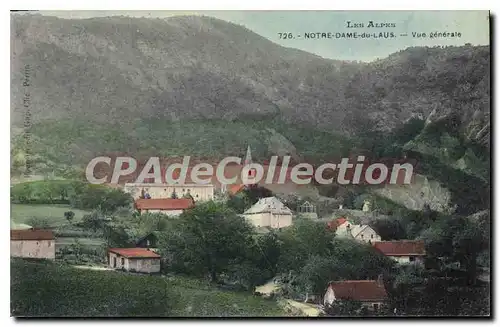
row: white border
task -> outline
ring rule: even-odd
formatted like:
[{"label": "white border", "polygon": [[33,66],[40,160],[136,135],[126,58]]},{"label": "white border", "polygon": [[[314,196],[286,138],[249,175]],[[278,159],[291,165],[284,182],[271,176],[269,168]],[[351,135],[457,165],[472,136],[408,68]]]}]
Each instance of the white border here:
[{"label": "white border", "polygon": [[[498,7],[499,1],[476,0],[472,2],[468,0],[445,1],[431,0],[408,1],[404,3],[400,0],[354,1],[326,1],[310,0],[306,1],[292,0],[273,1],[265,0],[243,1],[237,2],[233,0],[215,1],[194,0],[174,1],[138,1],[124,0],[120,1],[88,0],[77,3],[73,1],[56,1],[18,0],[8,8],[2,8],[2,17],[1,44],[10,44],[10,13],[6,10],[15,9],[28,9],[35,8],[41,10],[77,10],[147,10],[160,9],[167,10],[301,10],[458,10],[490,10],[498,14]],[[2,192],[0,198],[2,202],[1,206],[5,211],[4,220],[6,226],[10,212],[6,212],[10,205],[7,186],[10,185],[10,164],[6,158],[11,156],[9,149],[10,145],[9,138],[10,120],[5,116],[3,120],[1,144],[5,158],[1,161]],[[10,85],[10,51],[2,51],[2,75],[3,109],[10,118]],[[2,322],[12,325],[16,322],[10,317],[10,281],[6,275],[4,266],[3,273],[1,294]],[[6,231],[10,229],[10,221],[9,226],[4,228],[5,236],[3,240],[6,250],[11,246]],[[277,323],[287,324],[292,321],[276,322],[255,321],[261,325],[269,325]],[[391,321],[367,321],[369,325],[392,323]],[[91,321],[91,323],[100,326],[111,323],[111,321]],[[119,324],[142,324],[142,322],[119,320]],[[345,325],[347,321],[325,321],[338,325]],[[4,262],[8,261],[9,251],[7,250],[2,253],[5,255]],[[456,321],[440,322],[446,325],[451,325],[457,323]],[[500,203],[499,194],[496,193],[494,203]],[[495,48],[494,53],[498,53],[497,48],[497,38],[495,34]],[[495,114],[495,126],[499,125],[498,119],[499,115]],[[498,315],[498,299],[496,299],[495,311]],[[492,146],[500,143],[496,136]],[[229,323],[247,323],[243,321],[229,321]],[[300,323],[309,324],[315,321],[301,321]],[[48,321],[41,324],[51,324],[58,321]],[[361,325],[363,321],[356,321],[353,325]],[[495,260],[498,264],[499,256],[496,252]],[[34,325],[34,322],[25,322],[26,325]],[[498,83],[494,91],[498,95]],[[498,223],[494,234],[498,235]],[[2,7],[6,6],[7,2],[1,2]],[[151,323],[162,324],[166,323],[160,321]],[[217,321],[210,321],[209,323],[221,323]],[[198,322],[185,322],[191,324],[195,324]],[[495,183],[499,178],[497,173]],[[402,323],[403,319],[395,322]],[[168,324],[177,324],[172,321]],[[497,65],[495,73],[499,70]],[[499,151],[495,151],[496,156]],[[496,274],[492,278],[496,278]]]}]

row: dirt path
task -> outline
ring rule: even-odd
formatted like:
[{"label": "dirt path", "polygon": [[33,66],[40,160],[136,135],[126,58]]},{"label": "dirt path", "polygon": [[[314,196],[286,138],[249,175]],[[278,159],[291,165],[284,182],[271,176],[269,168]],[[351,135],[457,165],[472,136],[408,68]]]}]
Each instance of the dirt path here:
[{"label": "dirt path", "polygon": [[75,265],[72,267],[79,269],[95,270],[102,271],[113,271],[113,269],[105,267],[91,266],[87,266]]},{"label": "dirt path", "polygon": [[320,315],[322,311],[316,306],[312,304],[307,303],[303,303],[288,299],[283,299],[281,304],[285,307],[284,308],[297,313],[301,315],[302,316],[303,315],[312,317],[316,317]]}]

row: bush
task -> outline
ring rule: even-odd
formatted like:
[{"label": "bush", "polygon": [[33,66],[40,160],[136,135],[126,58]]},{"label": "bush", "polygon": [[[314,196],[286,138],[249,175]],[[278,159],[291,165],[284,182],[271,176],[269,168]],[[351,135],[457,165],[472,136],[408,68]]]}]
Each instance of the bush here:
[{"label": "bush", "polygon": [[32,217],[27,220],[27,224],[37,229],[46,229],[50,227],[50,224],[48,220],[49,219],[37,217]]}]

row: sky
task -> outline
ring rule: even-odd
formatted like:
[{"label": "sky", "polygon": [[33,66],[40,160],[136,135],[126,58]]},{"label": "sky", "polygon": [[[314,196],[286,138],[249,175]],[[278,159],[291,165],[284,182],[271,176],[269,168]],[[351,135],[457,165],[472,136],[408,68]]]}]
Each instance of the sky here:
[{"label": "sky", "polygon": [[[44,15],[79,19],[84,18],[114,16],[120,15],[138,17],[166,18],[179,15],[203,15],[210,16],[242,25],[255,32],[282,46],[300,49],[326,58],[344,60],[372,61],[377,59],[386,57],[392,53],[413,46],[462,45],[469,43],[473,45],[489,45],[489,11],[483,11],[40,11]],[[333,38],[313,39],[305,39],[305,33],[331,33],[333,37],[338,33],[357,32],[358,34],[367,33],[393,32],[396,37],[385,39],[360,39]],[[461,37],[430,38],[429,35],[434,32],[460,33]],[[368,28],[368,21],[383,23],[392,23],[396,27]],[[347,28],[347,21],[365,24],[363,28]],[[293,39],[281,39],[279,33],[292,33]],[[413,37],[413,33],[426,33],[426,37]]]}]

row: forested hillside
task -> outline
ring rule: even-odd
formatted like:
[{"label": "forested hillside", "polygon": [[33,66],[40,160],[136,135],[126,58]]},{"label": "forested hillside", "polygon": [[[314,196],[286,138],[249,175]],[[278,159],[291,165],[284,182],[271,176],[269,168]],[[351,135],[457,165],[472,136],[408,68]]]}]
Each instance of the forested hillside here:
[{"label": "forested hillside", "polygon": [[[279,46],[241,26],[208,17],[174,17],[166,19],[115,17],[72,20],[34,15],[13,15],[11,65],[12,162],[13,174],[22,173],[28,160],[35,173],[75,177],[92,157],[113,152],[127,153],[134,156],[164,156],[189,155],[215,158],[230,155],[242,155],[249,144],[257,160],[266,159],[273,154],[291,154],[300,159],[320,162],[364,150],[371,151],[374,158],[409,156],[420,160],[419,172],[450,188],[456,203],[471,201],[481,209],[489,205],[484,200],[489,186],[490,92],[490,54],[488,46],[434,47],[409,48],[372,63],[345,62],[326,59],[301,51]],[[26,125],[23,98],[27,90],[30,95],[30,124]],[[25,88],[26,66],[30,67],[29,86]],[[30,132],[30,142],[26,143],[25,134]]]}]

